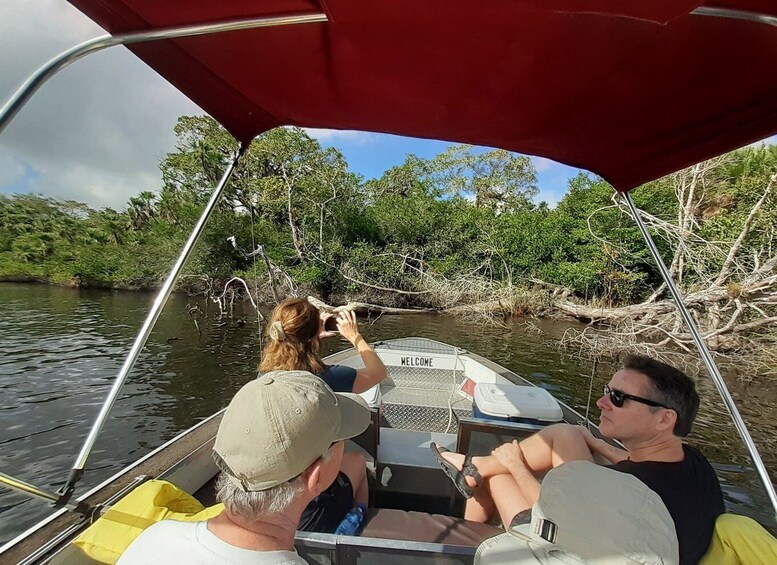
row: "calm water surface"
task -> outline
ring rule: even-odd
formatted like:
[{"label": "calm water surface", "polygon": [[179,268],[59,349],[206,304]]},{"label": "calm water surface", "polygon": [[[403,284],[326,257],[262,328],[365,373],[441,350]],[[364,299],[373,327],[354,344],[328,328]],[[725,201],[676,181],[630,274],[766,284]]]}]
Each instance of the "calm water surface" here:
[{"label": "calm water surface", "polygon": [[[0,284],[0,471],[53,491],[61,486],[151,304],[152,294],[77,290],[35,285]],[[214,304],[177,294],[170,299],[94,448],[76,494],[80,494],[183,430],[223,407],[240,387],[253,377],[260,347],[255,313],[238,307],[233,318],[220,318]],[[568,325],[557,321],[509,322],[507,329],[480,325],[444,316],[416,315],[411,317],[383,316],[362,326],[367,341],[415,335],[437,339],[478,353],[530,378],[584,414],[591,380],[591,363],[561,354],[556,344]],[[718,471],[729,508],[771,525],[768,499],[709,378],[699,378],[698,384],[703,404],[690,441],[701,447]],[[773,478],[777,470],[777,404],[776,383],[729,381],[729,386]],[[7,541],[53,511],[46,503],[0,488],[0,544]],[[614,369],[600,364],[594,379],[594,391],[600,391]],[[345,348],[347,344],[333,338],[324,344],[326,354]],[[597,419],[596,392],[591,404],[591,415]],[[187,307],[198,304],[201,313],[192,316]]]}]

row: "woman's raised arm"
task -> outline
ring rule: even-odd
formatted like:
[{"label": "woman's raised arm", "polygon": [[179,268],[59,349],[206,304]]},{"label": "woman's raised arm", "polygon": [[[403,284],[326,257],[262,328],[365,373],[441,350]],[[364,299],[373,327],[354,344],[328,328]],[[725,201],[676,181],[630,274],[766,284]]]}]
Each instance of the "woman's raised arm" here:
[{"label": "woman's raised arm", "polygon": [[351,311],[345,311],[340,313],[337,321],[337,325],[341,335],[347,339],[356,349],[365,365],[365,369],[357,369],[357,373],[353,388],[353,393],[361,393],[371,388],[382,381],[387,375],[386,367],[378,355],[360,334],[355,313]]}]

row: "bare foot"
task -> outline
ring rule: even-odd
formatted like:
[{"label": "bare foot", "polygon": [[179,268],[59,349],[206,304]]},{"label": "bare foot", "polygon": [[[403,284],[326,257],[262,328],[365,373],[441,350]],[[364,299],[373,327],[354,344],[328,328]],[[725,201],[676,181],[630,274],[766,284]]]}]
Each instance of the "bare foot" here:
[{"label": "bare foot", "polygon": [[[441,454],[444,459],[452,464],[461,472],[464,463],[465,455],[456,452],[448,451]],[[465,478],[467,483],[470,487],[474,488],[478,487],[478,484],[472,476],[466,475]]]}]

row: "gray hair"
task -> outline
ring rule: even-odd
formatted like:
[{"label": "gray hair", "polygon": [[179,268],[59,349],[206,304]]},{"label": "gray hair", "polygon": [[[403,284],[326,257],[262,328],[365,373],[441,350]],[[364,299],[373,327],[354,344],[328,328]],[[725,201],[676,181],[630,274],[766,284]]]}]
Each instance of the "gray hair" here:
[{"label": "gray hair", "polygon": [[[231,479],[227,473],[221,472],[216,483],[216,501],[224,504],[226,509],[231,513],[240,515],[249,519],[257,519],[267,515],[283,513],[304,490],[304,478],[300,475],[280,484],[262,491],[245,491]],[[330,459],[331,454],[328,449],[320,458],[325,462]]]},{"label": "gray hair", "polygon": [[227,473],[221,472],[216,484],[216,500],[223,503],[230,513],[237,514],[249,519],[257,519],[265,515],[283,513],[291,504],[304,490],[303,478],[299,476],[281,484],[262,491],[248,492],[243,490],[239,485],[232,481]]}]

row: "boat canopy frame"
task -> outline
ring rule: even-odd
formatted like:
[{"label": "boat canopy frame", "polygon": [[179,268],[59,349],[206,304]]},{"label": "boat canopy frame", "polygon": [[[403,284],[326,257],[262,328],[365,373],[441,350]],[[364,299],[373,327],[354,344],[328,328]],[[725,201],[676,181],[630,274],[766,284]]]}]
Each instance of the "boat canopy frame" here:
[{"label": "boat canopy frame", "polygon": [[[91,510],[81,504],[70,503],[76,484],[82,476],[87,459],[124,383],[135,364],[188,258],[238,164],[246,152],[250,143],[238,139],[239,149],[230,161],[166,280],[157,294],[151,309],[124,362],[62,488],[54,493],[1,473],[0,483],[20,492],[49,501],[55,506],[86,514]],[[98,37],[66,51],[43,65],[22,85],[0,111],[0,133],[4,130],[33,94],[52,76],[72,62],[111,46],[137,44],[169,39],[296,24],[329,22],[330,18],[324,13],[263,18],[251,18],[234,21],[182,26]],[[680,291],[671,276],[637,208],[627,191],[634,187],[619,189],[624,199],[686,326],[751,458],[777,516],[777,494],[760,455],[700,331],[685,305]],[[691,11],[690,15],[746,21],[777,27],[777,16],[723,7],[700,6]],[[85,0],[70,0],[76,4],[87,4]]]},{"label": "boat canopy frame", "polygon": [[69,65],[80,59],[108,48],[120,45],[124,46],[162,40],[213,34],[251,29],[311,23],[328,22],[326,14],[310,14],[304,15],[247,19],[243,20],[186,26],[115,35],[104,35],[82,43],[52,58],[33,73],[17,90],[0,110],[0,134],[41,86],[57,73]]},{"label": "boat canopy frame", "polygon": [[[122,388],[134,366],[170,295],[184,266],[236,168],[247,150],[247,146],[239,142],[237,151],[230,160],[168,276],[157,294],[150,310],[129,351],[62,487],[56,493],[0,472],[0,483],[16,491],[47,501],[55,507],[61,507],[86,515],[93,510],[82,502],[70,503],[77,483],[83,475],[87,460],[114,404]],[[259,28],[326,22],[326,14],[309,14],[305,15],[262,18],[179,27],[111,36],[101,36],[83,43],[59,54],[40,67],[17,90],[0,111],[0,135],[40,87],[53,76],[73,62],[109,47],[175,38]]]}]

